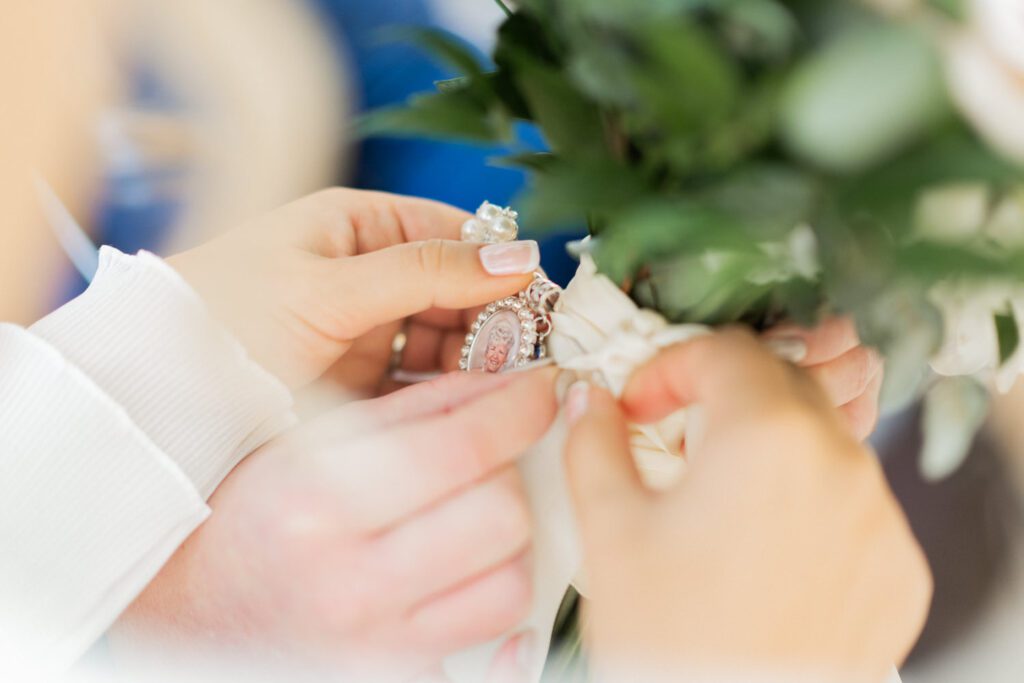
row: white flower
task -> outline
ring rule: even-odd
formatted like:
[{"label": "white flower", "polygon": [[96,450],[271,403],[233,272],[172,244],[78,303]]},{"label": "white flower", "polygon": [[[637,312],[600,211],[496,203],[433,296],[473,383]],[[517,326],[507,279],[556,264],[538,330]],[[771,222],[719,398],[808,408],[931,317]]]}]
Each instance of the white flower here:
[{"label": "white flower", "polygon": [[933,288],[932,298],[942,313],[944,322],[944,336],[942,349],[932,358],[931,367],[939,374],[949,376],[973,375],[992,380],[1000,392],[1008,391],[1024,369],[1024,349],[1019,343],[1016,351],[1001,365],[999,343],[994,318],[996,314],[1011,313],[1019,329],[1024,325],[1024,292],[1020,287],[996,284],[978,287],[947,283]]},{"label": "white flower", "polygon": [[1018,0],[974,0],[971,5],[972,20],[985,42],[1001,60],[1020,76],[1024,75],[1024,4]]},{"label": "white flower", "polygon": [[1024,188],[1017,188],[1010,191],[993,204],[994,192],[988,184],[977,182],[959,182],[936,186],[923,193],[915,208],[913,222],[915,234],[919,239],[943,243],[962,244],[987,240],[1008,248],[1024,248]]},{"label": "white flower", "polygon": [[[1011,314],[1019,328],[1024,324],[1024,289],[1015,284],[996,282],[981,284],[946,282],[934,287],[930,296],[942,313],[944,325],[943,346],[932,360],[932,367],[939,374],[949,376],[976,375],[981,379],[993,379],[1000,391],[1007,391],[1024,368],[1024,352],[1019,348],[1001,365],[999,341],[994,317],[998,314]],[[1017,248],[1024,244],[1024,197],[1021,190],[1010,192],[993,206],[993,191],[983,183],[952,183],[933,188],[921,196],[915,209],[914,228],[918,239],[955,244],[983,244],[987,242]]]},{"label": "white flower", "polygon": [[927,191],[918,199],[913,220],[915,233],[918,237],[945,243],[957,243],[970,240],[981,234],[989,211],[991,190],[987,185],[982,183],[951,183]]},{"label": "white flower", "polygon": [[1006,195],[992,211],[985,229],[986,236],[1001,246],[1016,249],[1024,248],[1024,188],[1019,188]]},{"label": "white flower", "polygon": [[973,0],[970,7],[971,18],[969,27],[951,36],[946,45],[946,71],[952,97],[966,118],[995,149],[1012,158],[1024,162],[1024,4],[1016,0]]}]

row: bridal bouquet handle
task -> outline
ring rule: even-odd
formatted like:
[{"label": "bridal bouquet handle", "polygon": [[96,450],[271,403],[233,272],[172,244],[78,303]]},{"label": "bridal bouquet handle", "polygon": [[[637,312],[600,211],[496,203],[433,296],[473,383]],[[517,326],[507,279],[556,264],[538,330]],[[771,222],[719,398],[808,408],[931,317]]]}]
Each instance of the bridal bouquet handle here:
[{"label": "bridal bouquet handle", "polygon": [[[579,269],[563,291],[538,272],[534,284],[517,297],[496,302],[483,310],[467,336],[460,363],[462,370],[500,371],[520,367],[532,361],[551,359],[570,380],[587,380],[620,395],[633,372],[664,348],[710,332],[708,326],[693,324],[669,324],[661,314],[638,306],[608,278],[598,272],[595,264],[584,248]],[[562,461],[565,438],[565,426],[560,422],[519,461],[535,525],[534,544],[534,595],[531,613],[517,631],[533,631],[537,645],[527,666],[532,680],[539,680],[547,657],[549,637],[563,596],[571,584],[586,593],[579,542]],[[685,472],[684,441],[692,447],[700,438],[699,406],[672,415],[653,425],[631,425],[630,440],[634,460],[646,485],[654,489],[671,487]],[[463,229],[464,241],[505,241],[517,238],[516,213],[485,202]],[[506,637],[450,656],[444,663],[445,672],[457,683],[480,682]],[[900,681],[894,668],[891,681]],[[546,294],[537,297],[538,288]]]}]

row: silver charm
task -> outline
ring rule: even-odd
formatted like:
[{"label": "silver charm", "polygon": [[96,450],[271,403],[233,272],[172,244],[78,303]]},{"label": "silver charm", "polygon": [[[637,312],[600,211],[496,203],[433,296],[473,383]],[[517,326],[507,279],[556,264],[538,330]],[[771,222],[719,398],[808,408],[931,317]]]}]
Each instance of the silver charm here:
[{"label": "silver charm", "polygon": [[[518,295],[491,303],[479,315],[472,325],[462,348],[459,366],[462,370],[494,373],[516,368],[547,357],[546,340],[552,329],[551,315],[562,289],[546,278],[542,271],[537,271],[530,285]],[[462,236],[464,241],[496,243],[515,240],[518,236],[517,213],[509,208],[502,208],[485,201],[473,217],[463,225]]]}]

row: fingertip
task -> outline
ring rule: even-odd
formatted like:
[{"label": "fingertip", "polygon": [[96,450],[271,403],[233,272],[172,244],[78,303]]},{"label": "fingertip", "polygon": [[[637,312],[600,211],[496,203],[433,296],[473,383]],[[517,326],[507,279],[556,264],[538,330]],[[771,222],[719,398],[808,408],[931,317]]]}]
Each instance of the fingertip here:
[{"label": "fingertip", "polygon": [[690,358],[700,350],[695,340],[668,348],[639,368],[628,381],[620,399],[622,407],[629,419],[635,422],[646,423],[655,421],[684,406],[693,400],[695,391],[688,383]]},{"label": "fingertip", "polygon": [[878,400],[883,379],[883,374],[880,370],[866,388],[864,392],[853,400],[839,408],[839,412],[843,415],[850,429],[858,440],[863,441],[870,437],[877,425],[879,416],[879,409]]},{"label": "fingertip", "polygon": [[566,394],[565,407],[565,417],[570,426],[575,426],[585,419],[591,420],[621,417],[622,411],[617,401],[607,389],[593,384],[587,381],[577,381],[570,386]]},{"label": "fingertip", "polygon": [[566,395],[565,406],[565,414],[568,425],[573,426],[584,416],[588,409],[589,399],[591,386],[589,382],[583,381],[578,381],[570,386]]},{"label": "fingertip", "polygon": [[491,276],[521,275],[531,274],[539,268],[540,262],[539,244],[533,240],[518,241],[489,244],[480,247],[477,253],[484,270]]},{"label": "fingertip", "polygon": [[566,405],[566,419],[570,426],[566,444],[566,465],[569,482],[581,518],[590,518],[599,508],[606,509],[617,499],[634,496],[643,487],[632,460],[627,422],[623,413],[613,396],[605,389],[583,382],[578,382],[568,390]]},{"label": "fingertip", "polygon": [[[836,316],[828,318],[813,328],[804,327],[791,323],[783,323],[764,332],[762,338],[771,348],[783,350],[781,357],[803,367],[819,364],[836,358],[859,345],[860,341],[854,320],[848,316]],[[790,356],[794,353],[798,354],[797,359]]]},{"label": "fingertip", "polygon": [[[621,399],[626,415],[635,422],[653,422],[694,403],[703,403],[711,410],[728,409],[740,397],[746,402],[764,403],[771,400],[784,369],[783,364],[767,352],[748,329],[736,325],[668,347],[641,367],[628,382]],[[741,387],[744,393],[736,394]]]},{"label": "fingertip", "polygon": [[444,276],[439,288],[437,306],[444,308],[467,308],[483,305],[504,297],[514,295],[523,290],[533,281],[533,274],[539,267],[540,258],[538,243],[528,240],[506,243],[488,244],[460,241],[444,242],[451,257],[444,260],[438,274]]}]

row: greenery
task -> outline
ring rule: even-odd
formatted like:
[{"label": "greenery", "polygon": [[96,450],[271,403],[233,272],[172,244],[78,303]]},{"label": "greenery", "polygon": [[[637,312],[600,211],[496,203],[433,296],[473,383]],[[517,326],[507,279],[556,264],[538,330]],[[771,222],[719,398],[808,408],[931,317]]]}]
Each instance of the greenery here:
[{"label": "greenery", "polygon": [[[404,107],[377,112],[364,122],[367,134],[416,134],[506,144],[513,151],[496,162],[526,169],[531,181],[517,205],[529,230],[585,223],[593,237],[587,244],[599,267],[644,306],[655,308],[674,321],[718,324],[739,321],[761,328],[787,318],[810,324],[825,315],[852,314],[865,342],[878,346],[887,358],[886,403],[897,406],[923,394],[928,359],[943,342],[943,319],[931,293],[937,283],[1015,282],[1024,278],[1024,252],[1019,244],[1000,243],[982,229],[948,239],[945,213],[921,211],[923,198],[948,187],[979,186],[987,193],[989,213],[1022,183],[1022,170],[985,146],[951,104],[935,34],[963,16],[957,1],[934,1],[900,20],[874,13],[867,3],[833,0],[522,0],[507,4],[491,63],[480,62],[472,49],[444,32],[419,30],[407,34],[457,72],[458,77],[438,83],[437,92],[417,96]],[[1015,317],[1001,309],[993,316],[1005,361],[1020,341]],[[522,121],[535,123],[546,137],[547,149],[528,149],[515,134]]]}]

